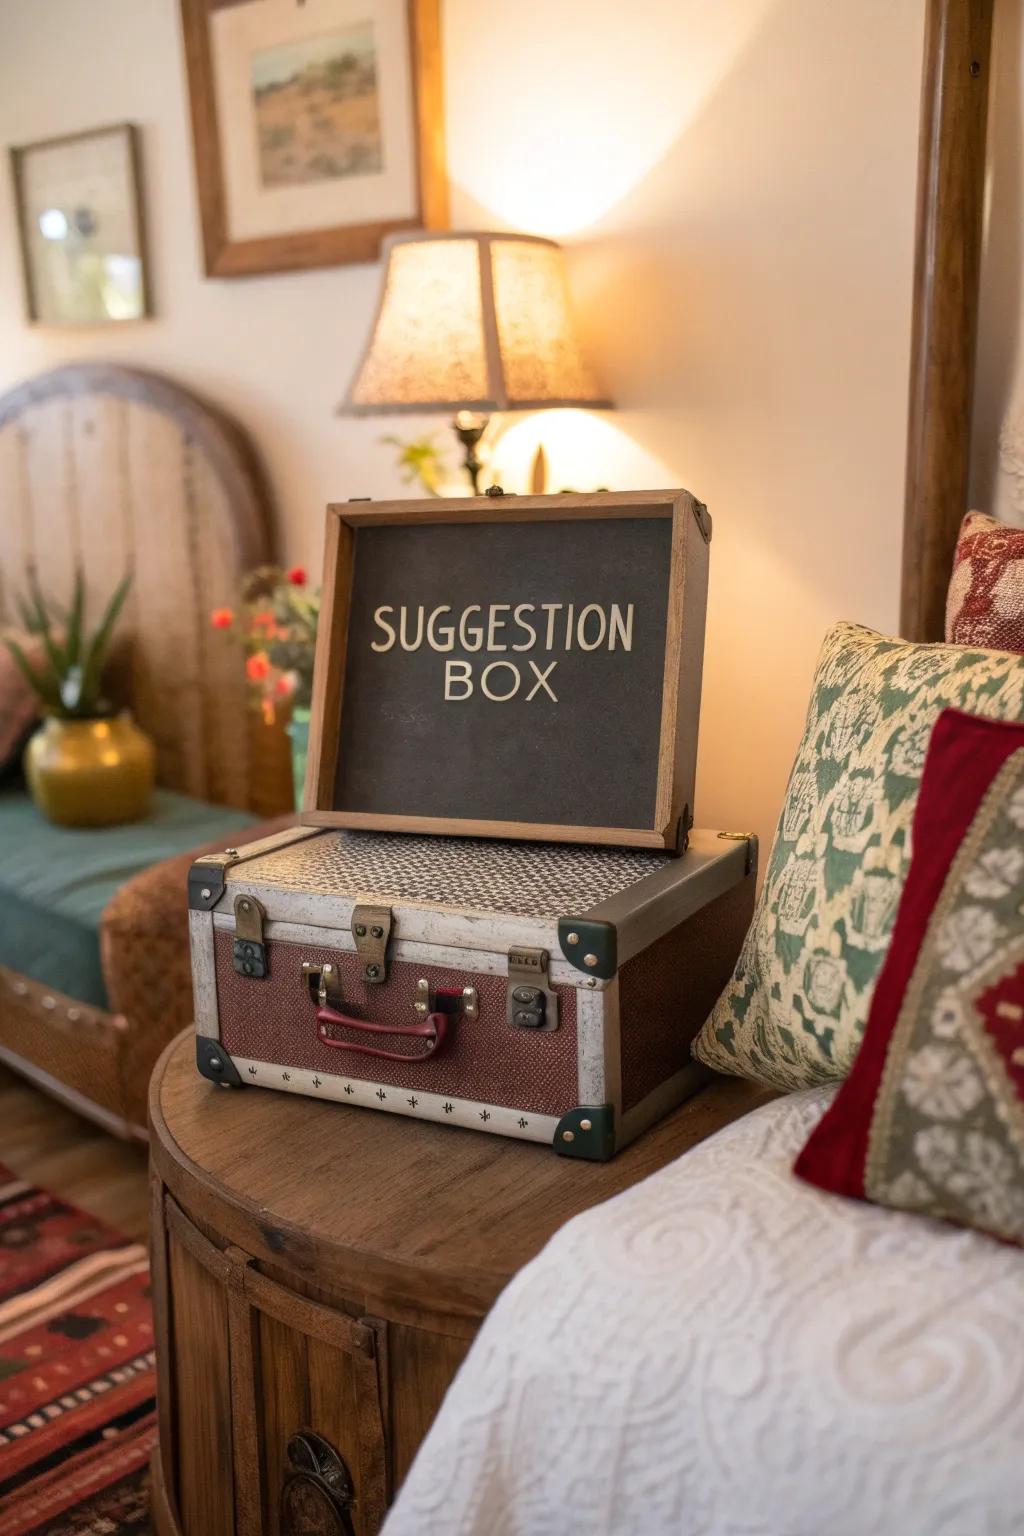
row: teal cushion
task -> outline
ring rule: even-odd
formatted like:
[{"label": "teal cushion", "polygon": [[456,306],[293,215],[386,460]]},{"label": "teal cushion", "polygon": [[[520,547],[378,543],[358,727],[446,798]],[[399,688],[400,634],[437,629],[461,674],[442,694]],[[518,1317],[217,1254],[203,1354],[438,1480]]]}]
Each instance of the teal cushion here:
[{"label": "teal cushion", "polygon": [[75,829],[53,825],[41,815],[23,789],[0,787],[0,963],[82,1002],[106,1007],[108,1002],[101,969],[99,939],[100,915],[118,887],[154,863],[220,838],[255,821],[244,812],[205,803],[165,791],[155,791],[150,815],[143,821],[115,827]]}]

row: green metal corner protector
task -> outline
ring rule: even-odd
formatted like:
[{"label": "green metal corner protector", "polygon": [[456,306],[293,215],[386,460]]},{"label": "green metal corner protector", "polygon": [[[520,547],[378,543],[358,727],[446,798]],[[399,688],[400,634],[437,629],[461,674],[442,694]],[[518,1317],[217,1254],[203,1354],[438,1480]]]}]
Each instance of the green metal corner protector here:
[{"label": "green metal corner protector", "polygon": [[559,944],[563,958],[584,974],[606,980],[613,978],[617,971],[617,931],[615,925],[604,921],[572,918],[559,918],[557,928]]},{"label": "green metal corner protector", "polygon": [[593,1106],[578,1106],[560,1118],[552,1144],[559,1155],[594,1161],[608,1161],[615,1155],[616,1143],[613,1105],[606,1104]]},{"label": "green metal corner protector", "polygon": [[217,1039],[196,1035],[196,1062],[199,1073],[208,1080],[218,1085],[239,1088],[244,1085],[233,1060]]}]

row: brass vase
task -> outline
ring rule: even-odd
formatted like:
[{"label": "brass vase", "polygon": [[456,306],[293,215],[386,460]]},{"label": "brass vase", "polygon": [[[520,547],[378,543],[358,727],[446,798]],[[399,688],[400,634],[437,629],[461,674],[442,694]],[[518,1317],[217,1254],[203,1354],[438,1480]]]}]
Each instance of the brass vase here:
[{"label": "brass vase", "polygon": [[147,814],[154,780],[155,755],[152,742],[127,712],[105,718],[67,719],[48,717],[28,742],[24,760],[27,781],[37,808],[54,823],[79,827],[108,825],[138,820]]}]

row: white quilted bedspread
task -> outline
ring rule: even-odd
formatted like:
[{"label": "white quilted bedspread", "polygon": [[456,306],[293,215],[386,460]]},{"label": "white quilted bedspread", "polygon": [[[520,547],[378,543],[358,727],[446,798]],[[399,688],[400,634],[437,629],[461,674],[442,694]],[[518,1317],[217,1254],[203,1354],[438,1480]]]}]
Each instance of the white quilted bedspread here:
[{"label": "white quilted bedspread", "polygon": [[792,1178],[791,1161],[835,1091],[826,1087],[782,1098],[727,1128],[649,1180],[568,1224],[510,1285],[488,1318],[414,1464],[385,1529],[385,1536],[754,1536],[1017,1536],[1024,1531],[1024,1254],[979,1235],[820,1193]]}]

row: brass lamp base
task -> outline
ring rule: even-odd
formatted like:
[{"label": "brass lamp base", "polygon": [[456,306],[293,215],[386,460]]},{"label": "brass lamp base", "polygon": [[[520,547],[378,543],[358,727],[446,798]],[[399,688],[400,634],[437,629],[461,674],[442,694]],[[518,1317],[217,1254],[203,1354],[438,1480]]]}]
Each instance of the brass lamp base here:
[{"label": "brass lamp base", "polygon": [[465,410],[458,411],[452,421],[452,428],[464,451],[463,464],[470,481],[474,495],[480,495],[479,476],[483,466],[475,451],[488,426],[490,418],[485,414]]}]

